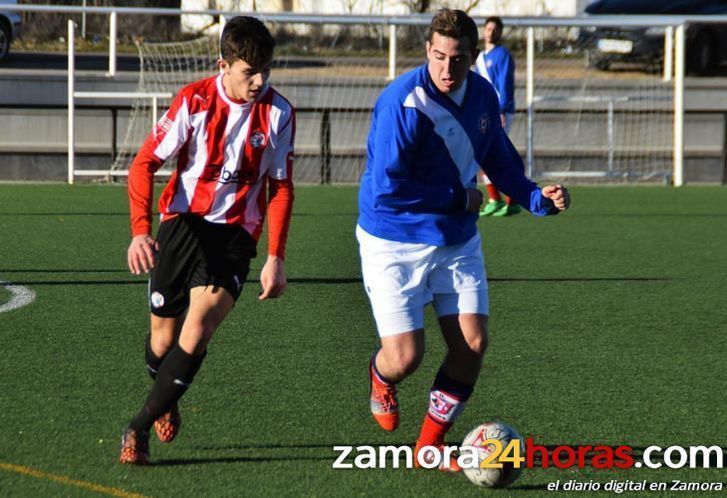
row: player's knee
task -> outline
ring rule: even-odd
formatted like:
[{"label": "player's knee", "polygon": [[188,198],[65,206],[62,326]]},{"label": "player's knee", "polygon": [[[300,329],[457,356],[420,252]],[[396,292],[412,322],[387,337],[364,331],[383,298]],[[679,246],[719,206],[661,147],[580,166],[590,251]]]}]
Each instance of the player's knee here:
[{"label": "player's knee", "polygon": [[170,351],[175,344],[179,326],[181,322],[179,318],[172,318],[160,317],[155,315],[151,315],[151,336],[149,339],[149,345],[154,353],[158,356],[163,356]]},{"label": "player's knee", "polygon": [[167,331],[161,331],[157,329],[152,329],[151,337],[149,342],[152,350],[156,355],[161,357],[168,353],[174,345],[175,339],[173,331],[171,333],[167,333]]},{"label": "player's knee", "polygon": [[407,349],[405,350],[399,350],[388,352],[386,354],[390,369],[394,370],[398,376],[407,376],[414,372],[418,367],[423,357],[423,353],[415,349]]},{"label": "player's knee", "polygon": [[467,345],[472,354],[481,358],[485,353],[489,344],[488,321],[488,317],[481,315],[477,317],[475,333],[469,334],[466,340]]},{"label": "player's knee", "polygon": [[189,354],[195,355],[200,354],[205,351],[214,333],[216,327],[212,324],[208,322],[203,321],[195,323],[185,323],[179,338],[180,346]]},{"label": "player's knee", "polygon": [[485,329],[482,333],[470,338],[466,341],[468,352],[472,355],[479,358],[483,357],[488,347],[489,342],[488,337]]}]

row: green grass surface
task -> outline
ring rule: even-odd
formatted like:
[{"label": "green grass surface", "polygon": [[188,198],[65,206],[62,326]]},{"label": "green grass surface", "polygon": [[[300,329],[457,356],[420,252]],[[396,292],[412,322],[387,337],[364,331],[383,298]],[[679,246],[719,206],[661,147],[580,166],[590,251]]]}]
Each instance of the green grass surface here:
[{"label": "green grass surface", "polygon": [[[444,350],[431,312],[427,312],[427,355],[420,369],[399,388],[404,421],[393,435],[376,429],[368,411],[367,361],[376,344],[373,322],[362,286],[354,229],[357,211],[355,187],[298,187],[286,265],[291,285],[283,298],[259,304],[257,277],[263,258],[254,261],[251,279],[237,305],[212,342],[207,360],[181,406],[185,424],[178,440],[167,446],[152,440],[153,468],[131,468],[117,464],[120,432],[142,402],[149,384],[142,357],[148,319],[145,278],[131,276],[124,266],[128,234],[126,193],[121,187],[3,184],[0,188],[0,279],[32,288],[38,296],[30,306],[0,314],[0,418],[0,496],[99,496],[76,480],[147,496],[474,496],[491,493],[472,486],[463,477],[416,470],[332,470],[333,445],[412,444],[426,406],[426,393]],[[492,341],[478,388],[449,439],[455,444],[474,426],[493,417],[507,422],[542,444],[626,444],[640,450],[650,445],[727,445],[727,359],[727,188],[573,188],[574,208],[562,216],[538,220],[529,216],[479,220],[490,283]],[[725,481],[724,470],[711,469],[602,471],[587,468],[578,470],[527,470],[511,490],[534,496],[547,494],[546,485],[557,480]],[[44,474],[27,475],[19,467],[34,469]],[[76,481],[54,482],[49,474]]]}]

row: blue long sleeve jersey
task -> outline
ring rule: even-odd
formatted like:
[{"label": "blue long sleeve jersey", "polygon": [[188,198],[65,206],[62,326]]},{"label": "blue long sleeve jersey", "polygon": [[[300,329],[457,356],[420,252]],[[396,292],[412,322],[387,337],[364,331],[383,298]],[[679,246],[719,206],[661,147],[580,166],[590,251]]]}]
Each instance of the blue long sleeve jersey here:
[{"label": "blue long sleeve jersey", "polygon": [[483,50],[475,61],[475,71],[479,74],[487,79],[494,87],[498,95],[501,112],[510,114],[515,112],[514,83],[514,77],[515,67],[514,62],[509,52],[505,47],[498,45],[486,54]]},{"label": "blue long sleeve jersey", "polygon": [[501,127],[497,97],[491,85],[471,70],[468,75],[466,92],[461,107],[437,90],[430,78],[427,66],[423,65],[399,77],[382,92],[375,105],[367,144],[368,163],[361,180],[359,196],[359,225],[368,233],[387,240],[445,246],[463,243],[475,235],[477,214],[465,212],[467,199],[466,188],[475,188],[478,171],[482,168],[496,186],[532,213],[539,216],[558,213],[551,200],[543,197],[537,185],[524,176],[522,160]]}]

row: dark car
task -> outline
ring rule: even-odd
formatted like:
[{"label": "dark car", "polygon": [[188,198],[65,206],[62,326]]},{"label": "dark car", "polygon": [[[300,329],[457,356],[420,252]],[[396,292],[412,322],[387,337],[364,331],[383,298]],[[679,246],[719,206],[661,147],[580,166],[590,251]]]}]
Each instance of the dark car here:
[{"label": "dark car", "polygon": [[[639,62],[651,65],[662,63],[664,48],[664,28],[598,27],[581,31],[582,41],[588,45],[588,60],[590,65],[599,69],[607,69],[615,62]],[[704,15],[727,14],[727,0],[595,0],[584,10],[591,15],[618,15],[622,14],[645,15]],[[727,57],[727,25],[717,24],[689,24],[686,35],[687,69],[690,73],[705,75],[712,74]]]},{"label": "dark car", "polygon": [[8,55],[11,43],[15,39],[19,32],[21,24],[21,17],[18,12],[14,11],[2,10],[2,4],[16,4],[18,0],[0,0],[0,61]]}]

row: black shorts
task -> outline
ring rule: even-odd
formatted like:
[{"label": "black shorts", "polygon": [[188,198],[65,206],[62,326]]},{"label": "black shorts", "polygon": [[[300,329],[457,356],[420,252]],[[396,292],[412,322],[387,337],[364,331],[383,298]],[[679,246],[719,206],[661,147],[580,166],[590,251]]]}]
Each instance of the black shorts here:
[{"label": "black shorts", "polygon": [[157,239],[159,250],[150,277],[148,294],[151,313],[161,317],[176,317],[183,313],[189,305],[189,289],[200,286],[213,286],[225,288],[237,301],[249,272],[251,259],[256,256],[256,240],[241,226],[213,223],[193,215],[181,215],[160,224]]}]

